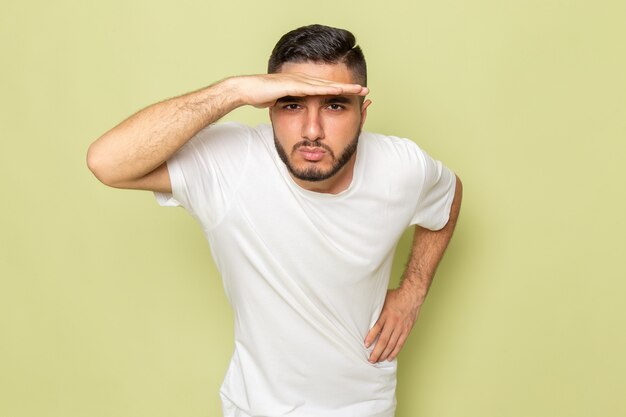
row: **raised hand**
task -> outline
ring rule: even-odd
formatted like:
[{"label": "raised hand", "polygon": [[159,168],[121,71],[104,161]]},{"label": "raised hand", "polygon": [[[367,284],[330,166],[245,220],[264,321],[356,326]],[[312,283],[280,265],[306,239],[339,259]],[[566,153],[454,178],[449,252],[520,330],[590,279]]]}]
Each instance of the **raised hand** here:
[{"label": "raised hand", "polygon": [[272,107],[279,98],[287,96],[328,95],[357,95],[364,96],[369,93],[368,88],[357,84],[350,84],[337,82],[313,77],[300,73],[278,73],[270,74],[234,77],[233,81],[236,80],[238,93],[240,96],[243,104],[247,104],[259,108]]},{"label": "raised hand", "polygon": [[100,181],[114,187],[144,189],[165,192],[171,192],[171,185],[164,162],[200,130],[240,106],[251,105],[260,108],[273,106],[278,99],[287,96],[326,95],[366,95],[369,91],[367,87],[321,79],[294,72],[233,77],[227,78],[210,86],[193,92],[156,103],[136,113],[105,133],[90,146],[87,159],[89,168]]}]

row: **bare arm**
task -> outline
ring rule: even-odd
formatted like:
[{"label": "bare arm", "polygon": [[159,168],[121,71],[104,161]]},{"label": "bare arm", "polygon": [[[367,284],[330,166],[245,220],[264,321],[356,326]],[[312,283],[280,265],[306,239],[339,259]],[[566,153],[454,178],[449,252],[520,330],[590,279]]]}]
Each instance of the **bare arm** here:
[{"label": "bare arm", "polygon": [[451,208],[448,222],[445,227],[437,231],[433,231],[417,226],[415,228],[411,255],[399,288],[388,291],[384,306],[379,319],[369,332],[364,342],[368,348],[378,336],[378,340],[369,358],[370,362],[378,362],[386,359],[393,360],[397,355],[404,344],[412,328],[427,294],[438,265],[452,236],[459,215],[462,197],[462,186],[461,182],[457,176],[455,194]]},{"label": "bare arm", "polygon": [[310,77],[300,74],[270,74],[253,76],[231,77],[200,90],[154,104],[136,113],[107,132],[90,145],[87,156],[88,167],[101,182],[112,187],[141,189],[165,192],[171,192],[171,184],[165,163],[173,154],[202,129],[238,107],[248,104],[259,108],[272,106],[279,98],[289,95],[297,96],[312,95],[351,94],[366,95],[367,89],[358,85],[337,83]]}]

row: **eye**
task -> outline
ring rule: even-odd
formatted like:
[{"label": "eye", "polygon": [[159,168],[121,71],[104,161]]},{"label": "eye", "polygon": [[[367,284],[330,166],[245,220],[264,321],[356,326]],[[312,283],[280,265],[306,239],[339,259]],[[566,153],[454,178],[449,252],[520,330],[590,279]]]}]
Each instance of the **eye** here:
[{"label": "eye", "polygon": [[295,103],[290,103],[283,106],[283,109],[291,111],[298,110],[300,107],[300,105]]},{"label": "eye", "polygon": [[330,110],[335,111],[339,111],[344,109],[345,108],[344,106],[339,104],[333,103],[334,104],[330,104],[326,107]]}]

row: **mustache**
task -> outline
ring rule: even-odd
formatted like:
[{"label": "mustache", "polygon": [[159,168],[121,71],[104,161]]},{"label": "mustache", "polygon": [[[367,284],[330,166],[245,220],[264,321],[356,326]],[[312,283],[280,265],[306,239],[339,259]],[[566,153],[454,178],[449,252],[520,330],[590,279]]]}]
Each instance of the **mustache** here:
[{"label": "mustache", "polygon": [[299,148],[301,147],[318,148],[324,149],[326,151],[332,156],[334,157],[334,154],[332,150],[329,146],[325,144],[320,142],[307,140],[303,140],[295,144],[292,149],[292,152],[294,152]]}]

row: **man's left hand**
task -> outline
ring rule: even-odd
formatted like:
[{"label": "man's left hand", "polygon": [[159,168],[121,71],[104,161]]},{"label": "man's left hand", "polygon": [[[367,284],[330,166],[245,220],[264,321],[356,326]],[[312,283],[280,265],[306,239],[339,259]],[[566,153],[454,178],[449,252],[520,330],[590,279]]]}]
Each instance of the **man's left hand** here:
[{"label": "man's left hand", "polygon": [[417,318],[421,306],[410,293],[406,288],[393,289],[388,290],[382,310],[378,320],[368,333],[365,340],[365,346],[369,348],[378,335],[376,343],[373,350],[370,355],[369,360],[372,364],[386,359],[390,361],[394,359],[398,354],[403,346]]}]

